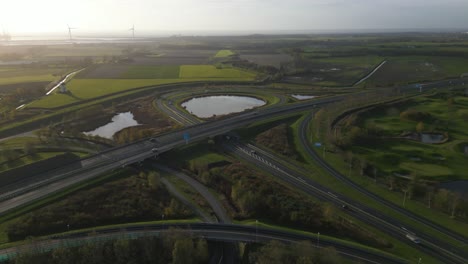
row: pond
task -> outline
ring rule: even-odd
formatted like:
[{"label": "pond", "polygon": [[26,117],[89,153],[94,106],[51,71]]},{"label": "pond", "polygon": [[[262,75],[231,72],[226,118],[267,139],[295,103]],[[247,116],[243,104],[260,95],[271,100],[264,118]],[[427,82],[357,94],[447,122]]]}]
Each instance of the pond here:
[{"label": "pond", "polygon": [[193,98],[181,104],[189,112],[200,118],[206,118],[222,115],[241,112],[245,110],[265,105],[267,103],[264,101],[253,97],[241,96],[221,95],[219,96],[210,96]]},{"label": "pond", "polygon": [[444,135],[440,134],[436,134],[422,133],[421,136],[421,141],[422,143],[433,144],[441,143],[443,142],[445,138]]},{"label": "pond", "polygon": [[301,95],[293,94],[292,97],[298,100],[306,100],[315,98],[317,96],[309,95]]},{"label": "pond", "polygon": [[113,117],[111,122],[103,126],[99,127],[92,131],[84,132],[83,133],[87,135],[98,136],[111,139],[115,133],[125,128],[139,125],[137,121],[134,118],[133,114],[130,112],[126,112],[124,113],[120,113],[116,115]]},{"label": "pond", "polygon": [[468,180],[456,180],[458,181],[453,181],[441,183],[439,185],[440,188],[447,189],[447,190],[460,193],[465,196],[468,197]]}]

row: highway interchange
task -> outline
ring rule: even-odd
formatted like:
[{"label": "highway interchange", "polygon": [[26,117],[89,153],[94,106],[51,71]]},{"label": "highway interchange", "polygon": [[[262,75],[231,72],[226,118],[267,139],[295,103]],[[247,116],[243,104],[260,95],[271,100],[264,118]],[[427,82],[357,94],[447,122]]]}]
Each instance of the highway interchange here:
[{"label": "highway interchange", "polygon": [[[73,164],[23,182],[17,183],[9,190],[0,194],[0,215],[20,206],[25,205],[76,183],[96,177],[107,171],[117,169],[155,156],[152,150],[156,146],[158,155],[186,144],[183,134],[189,134],[191,142],[218,135],[224,134],[234,129],[262,120],[281,115],[286,115],[313,109],[321,105],[342,100],[344,96],[338,96],[299,103],[261,109],[243,113],[219,120],[196,124],[197,119],[183,113],[178,112],[175,107],[168,107],[158,100],[157,104],[169,115],[183,123],[192,125],[191,126],[155,137],[156,144],[147,140],[143,140],[130,144],[110,149],[93,156],[84,159],[78,164]],[[453,246],[426,234],[424,230],[430,228],[451,237],[464,245],[468,242],[466,237],[455,233],[428,220],[418,216],[394,204],[382,199],[350,181],[325,163],[310,147],[306,141],[304,133],[308,118],[301,126],[301,141],[309,153],[317,162],[327,172],[365,195],[398,212],[404,217],[409,217],[421,223],[421,230],[412,229],[423,241],[422,245],[413,244],[403,236],[409,231],[402,229],[404,225],[397,220],[382,214],[358,202],[334,193],[330,190],[313,182],[301,168],[292,168],[295,166],[286,166],[274,155],[252,146],[229,142],[225,145],[240,157],[261,166],[265,170],[303,191],[319,199],[331,202],[339,206],[346,204],[350,208],[347,213],[360,220],[376,227],[394,237],[418,248],[422,251],[446,263],[466,263],[467,257],[466,252],[452,252]],[[448,82],[459,83],[466,80],[451,80],[424,85],[424,89],[445,86]],[[404,91],[414,89],[414,85],[399,88]],[[391,262],[388,260],[377,263]]]}]

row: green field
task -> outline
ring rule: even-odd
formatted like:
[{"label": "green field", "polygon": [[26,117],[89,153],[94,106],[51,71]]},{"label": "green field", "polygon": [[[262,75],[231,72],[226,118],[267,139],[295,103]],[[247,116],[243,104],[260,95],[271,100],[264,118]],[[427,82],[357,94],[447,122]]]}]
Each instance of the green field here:
[{"label": "green field", "polygon": [[[81,101],[111,94],[145,86],[158,85],[196,81],[208,81],[212,80],[221,81],[249,81],[254,79],[256,75],[253,73],[236,69],[219,69],[210,65],[195,65],[187,66],[185,65],[180,67],[180,78],[168,79],[74,79],[69,82],[67,86],[69,93],[65,94],[56,93],[46,96],[39,100],[33,102],[27,107],[54,108]],[[167,77],[176,73],[176,67],[167,67],[141,66],[145,70],[138,74],[136,69],[140,69],[140,66],[135,69],[133,76],[139,75],[148,77],[152,74],[157,74]],[[161,72],[157,73],[153,72],[154,69],[165,69]]]},{"label": "green field", "polygon": [[181,82],[185,80],[177,79],[75,79],[68,83],[67,87],[70,93],[66,94],[55,93],[44,97],[42,99],[35,101],[28,105],[28,107],[53,108],[85,100],[107,95],[114,93],[133,89],[134,88],[152,85],[157,85]]},{"label": "green field", "polygon": [[255,78],[256,74],[249,72],[237,69],[231,68],[227,68],[219,69],[212,65],[183,65],[180,69],[180,73],[179,77],[185,79],[201,78],[214,79],[220,79],[229,78],[243,80],[251,80]]},{"label": "green field", "polygon": [[131,66],[128,71],[122,74],[120,78],[127,79],[175,79],[179,77],[180,71],[180,66]]},{"label": "green field", "polygon": [[454,97],[455,104],[449,109],[445,93],[432,96],[419,97],[406,102],[372,110],[361,114],[358,126],[363,127],[374,126],[383,130],[387,137],[396,137],[404,131],[415,131],[418,122],[400,118],[399,113],[409,109],[430,114],[431,118],[424,122],[425,126],[424,132],[436,131],[440,133],[447,132],[449,137],[449,141],[441,144],[429,144],[396,138],[383,140],[374,143],[370,146],[362,145],[353,147],[353,152],[379,167],[386,174],[400,173],[404,175],[414,175],[438,180],[461,179],[468,179],[466,172],[466,157],[458,146],[468,141],[468,127],[466,111],[468,107],[468,98],[461,96]]},{"label": "green field", "polygon": [[234,52],[230,50],[220,50],[220,52],[219,50],[215,56],[215,58],[223,58],[228,57],[236,54],[234,53],[236,52]]},{"label": "green field", "polygon": [[50,74],[45,74],[47,75],[32,75],[20,76],[4,78],[0,78],[0,85],[11,84],[23,83],[34,82],[49,82],[53,81],[57,79],[58,78]]},{"label": "green field", "polygon": [[23,83],[34,82],[49,82],[60,79],[60,76],[64,75],[72,70],[71,68],[63,67],[48,66],[38,67],[33,67],[28,65],[26,66],[6,66],[4,67],[0,66],[0,85],[11,84]]}]

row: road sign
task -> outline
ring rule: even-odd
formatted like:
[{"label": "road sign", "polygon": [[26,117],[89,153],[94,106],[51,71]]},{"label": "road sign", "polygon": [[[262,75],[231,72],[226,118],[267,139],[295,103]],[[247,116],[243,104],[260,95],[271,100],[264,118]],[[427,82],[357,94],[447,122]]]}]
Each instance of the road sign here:
[{"label": "road sign", "polygon": [[316,147],[322,147],[322,143],[318,142],[317,142],[313,145]]},{"label": "road sign", "polygon": [[186,143],[187,144],[188,144],[190,137],[190,136],[187,132],[183,134],[183,137]]}]

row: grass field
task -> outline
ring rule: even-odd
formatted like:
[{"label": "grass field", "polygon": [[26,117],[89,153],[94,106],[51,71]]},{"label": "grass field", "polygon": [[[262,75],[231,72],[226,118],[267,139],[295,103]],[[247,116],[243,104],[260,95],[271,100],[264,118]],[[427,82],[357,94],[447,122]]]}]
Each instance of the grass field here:
[{"label": "grass field", "polygon": [[53,81],[57,79],[55,76],[48,74],[45,75],[33,75],[21,76],[5,78],[0,78],[0,85],[11,84],[23,83],[34,82],[49,82]]},{"label": "grass field", "polygon": [[126,79],[175,79],[179,77],[180,71],[180,66],[131,66],[126,72],[120,75],[121,78]]},{"label": "grass field", "polygon": [[[74,79],[68,83],[67,87],[70,93],[66,94],[55,93],[33,102],[27,107],[54,108],[81,101],[111,94],[145,86],[159,85],[195,81],[208,81],[212,80],[221,81],[249,81],[254,79],[256,75],[253,73],[236,69],[219,69],[210,65],[185,65],[180,67],[179,78],[169,79]],[[146,77],[157,74],[158,75],[167,77],[171,75],[174,76],[177,71],[176,67],[165,66],[161,67],[147,66],[142,66],[143,72],[134,71],[133,77],[140,75]],[[162,72],[156,73],[152,71],[156,69],[163,69]]]},{"label": "grass field", "polygon": [[214,79],[218,79],[229,78],[243,80],[252,80],[257,75],[254,73],[245,71],[232,68],[227,68],[219,69],[212,65],[183,65],[180,69],[180,73],[179,77],[185,79],[190,79],[195,78],[199,79],[201,78]]},{"label": "grass field", "polygon": [[[421,112],[430,113],[431,117],[430,121],[426,121],[424,131],[431,131],[448,132],[449,141],[442,144],[429,144],[401,139],[383,140],[376,143],[371,146],[354,146],[353,151],[376,165],[384,172],[390,174],[397,172],[408,175],[412,174],[437,180],[462,179],[468,179],[466,172],[466,157],[457,146],[462,143],[468,141],[468,125],[465,112],[468,107],[468,98],[460,96],[454,98],[455,103],[450,110],[447,101],[445,93],[432,96],[419,97],[400,104],[393,105],[361,114],[360,126],[367,126],[371,125],[381,129],[389,136],[397,136],[404,131],[415,131],[418,122],[400,118],[398,113],[410,109]],[[391,113],[387,110],[391,108]]]},{"label": "grass field", "polygon": [[21,66],[0,66],[0,85],[14,84],[36,82],[49,82],[60,79],[60,76],[64,75],[72,70],[71,68],[62,67],[46,66],[41,67]]},{"label": "grass field", "polygon": [[223,58],[231,56],[235,54],[236,53],[230,50],[221,50],[216,53],[215,58]]}]

